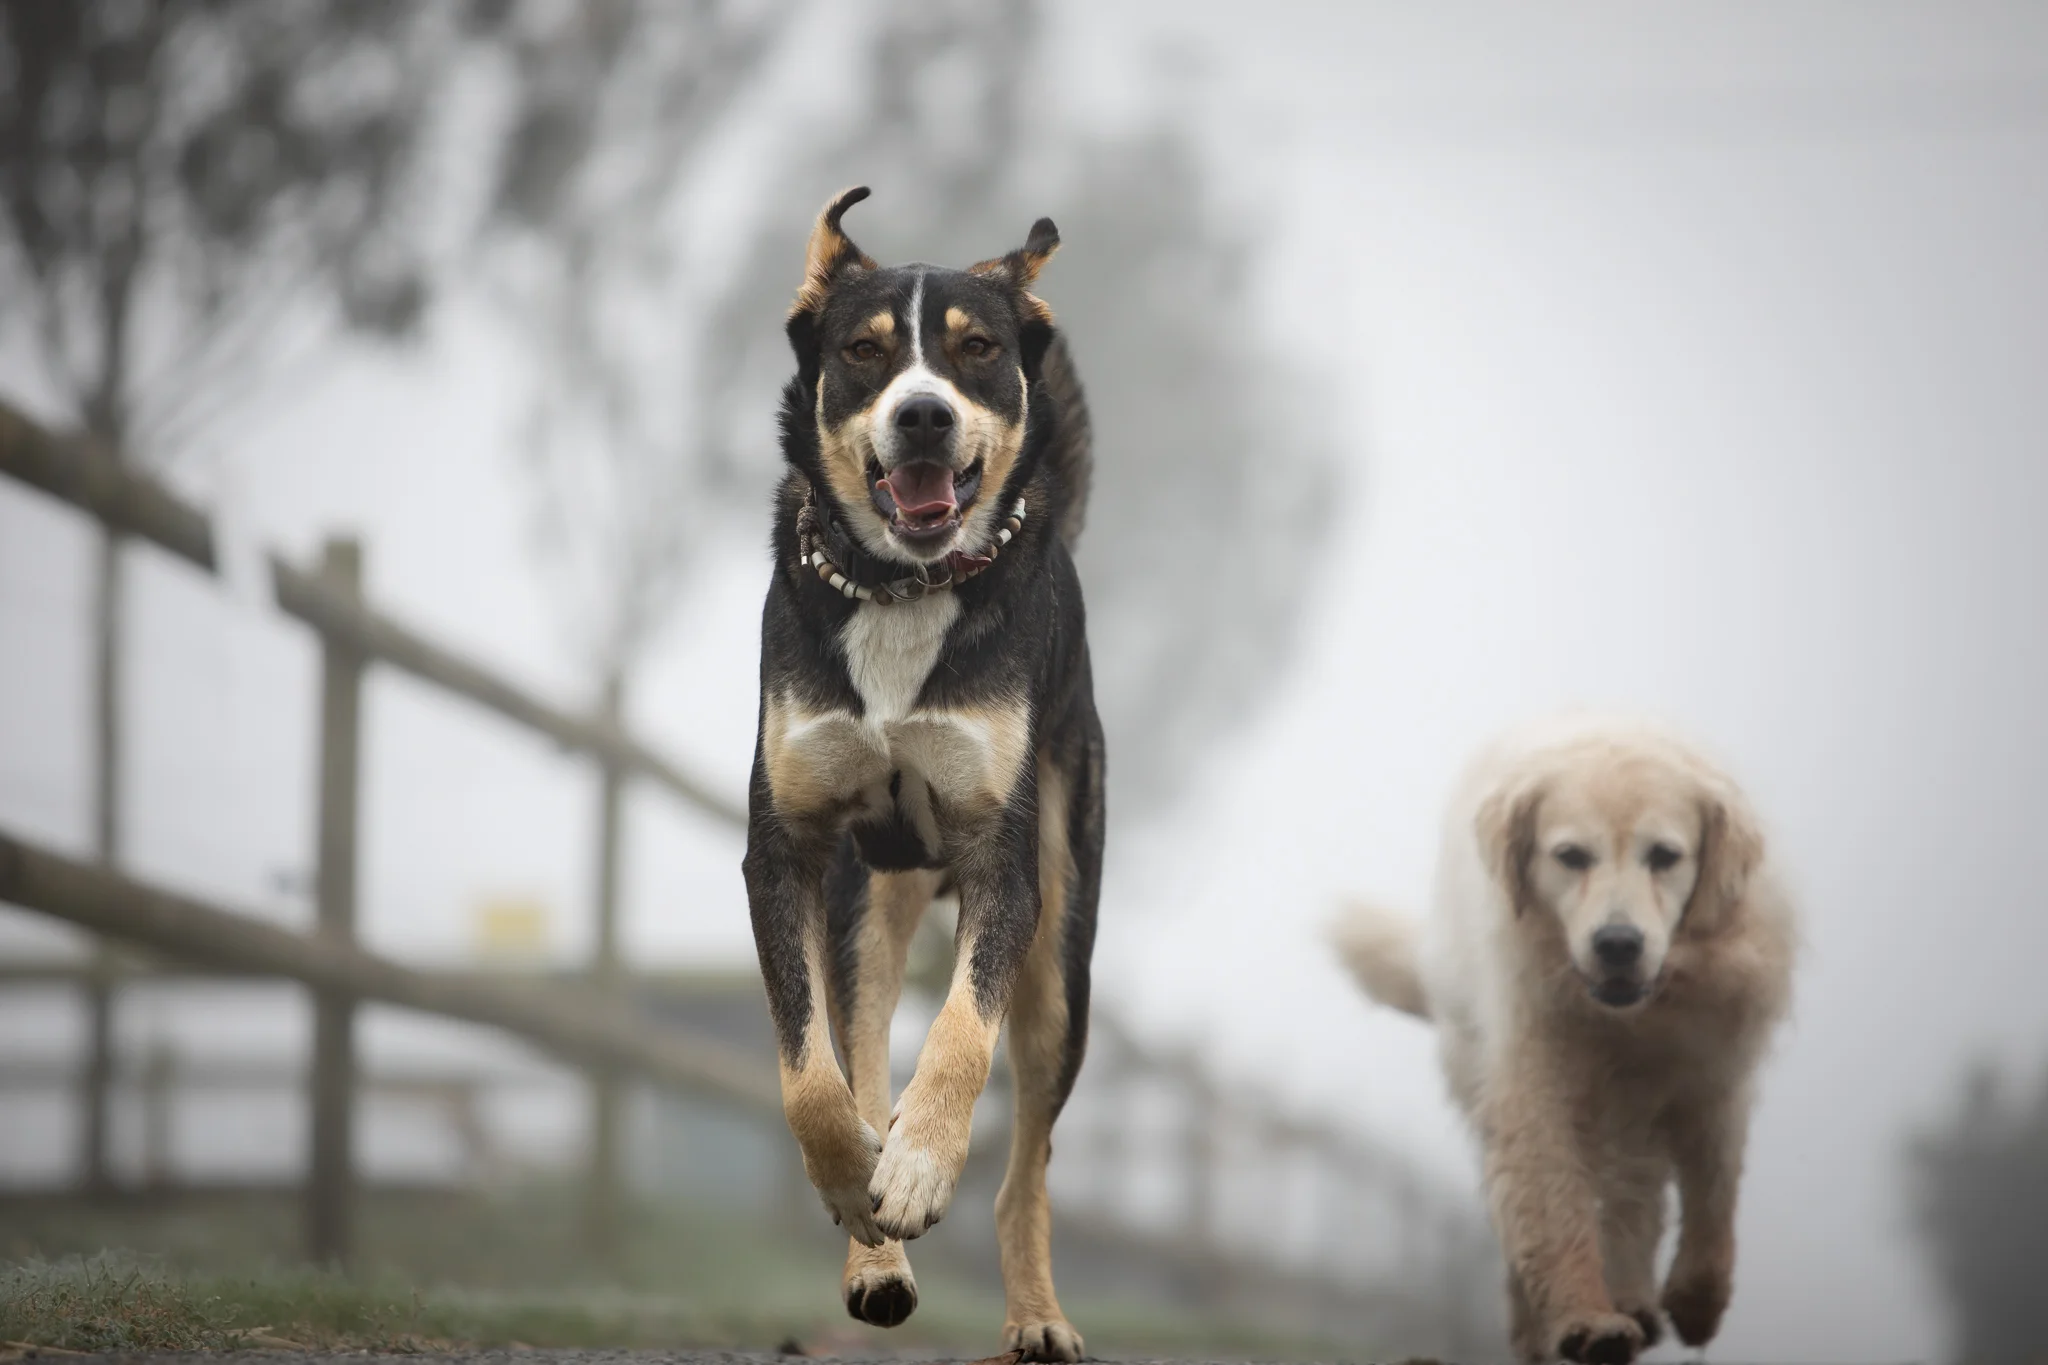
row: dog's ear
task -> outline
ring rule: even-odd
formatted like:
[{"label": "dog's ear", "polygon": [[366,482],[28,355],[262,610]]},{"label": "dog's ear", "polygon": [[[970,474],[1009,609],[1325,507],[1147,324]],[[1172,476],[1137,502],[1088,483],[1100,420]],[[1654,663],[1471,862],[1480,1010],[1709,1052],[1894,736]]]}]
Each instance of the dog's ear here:
[{"label": "dog's ear", "polygon": [[1764,839],[1759,823],[1744,797],[1731,784],[1717,781],[1706,783],[1699,800],[1701,828],[1697,879],[1681,918],[1681,926],[1691,933],[1710,935],[1722,929],[1746,897],[1749,882],[1764,857]]},{"label": "dog's ear", "polygon": [[1023,318],[1027,326],[1036,322],[1049,329],[1054,321],[1050,307],[1030,292],[1030,287],[1060,245],[1060,234],[1051,218],[1040,218],[1033,225],[1023,246],[1000,257],[982,261],[968,267],[969,273],[1008,284],[1015,291]]},{"label": "dog's ear", "polygon": [[1536,841],[1536,817],[1544,792],[1544,783],[1531,777],[1502,784],[1486,797],[1476,813],[1474,827],[1482,857],[1518,918],[1536,902],[1531,873]]},{"label": "dog's ear", "polygon": [[835,284],[850,271],[874,271],[876,263],[856,246],[841,228],[841,218],[848,209],[871,195],[867,186],[854,186],[839,193],[824,207],[813,229],[807,246],[805,276],[786,321],[786,334],[798,361],[800,378],[807,386],[816,379],[818,370],[817,320]]}]

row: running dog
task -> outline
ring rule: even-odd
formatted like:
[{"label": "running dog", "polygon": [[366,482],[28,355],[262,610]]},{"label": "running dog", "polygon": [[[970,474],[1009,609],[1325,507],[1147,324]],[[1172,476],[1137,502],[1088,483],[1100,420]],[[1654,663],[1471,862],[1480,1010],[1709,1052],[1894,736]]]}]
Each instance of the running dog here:
[{"label": "running dog", "polygon": [[[1735,1208],[1757,1065],[1789,1001],[1797,935],[1790,905],[1766,866],[1764,840],[1748,802],[1730,780],[1680,740],[1646,725],[1602,717],[1570,717],[1519,730],[1484,752],[1467,772],[1444,827],[1433,916],[1424,930],[1402,916],[1358,906],[1336,930],[1341,955],[1374,1000],[1436,1023],[1449,1091],[1479,1134],[1488,1202],[1507,1262],[1512,1343],[1523,1360],[1625,1365],[1661,1336],[1659,1306],[1686,1345],[1700,1347],[1715,1337],[1732,1292]],[[1683,1218],[1674,1259],[1659,1295],[1654,1261],[1664,1228],[1666,1186],[1676,1178]]]},{"label": "running dog", "polygon": [[[968,1153],[971,1118],[1006,1020],[1016,1092],[1011,1155],[996,1207],[1007,1309],[1006,1345],[1032,1360],[1077,1361],[1083,1346],[1053,1293],[1046,1175],[1051,1129],[1082,1064],[1104,833],[1103,738],[1093,699],[1081,590],[1071,555],[1082,521],[1092,459],[1087,411],[1065,342],[1031,286],[1060,241],[1052,221],[1039,219],[1020,248],[960,270],[918,264],[881,268],[845,235],[841,216],[870,192],[862,186],[836,196],[817,221],[787,332],[798,368],[784,391],[781,424],[786,471],[776,503],[771,579],[762,620],[761,692],[744,879],[779,1052],[783,1105],[810,1180],[851,1238],[842,1294],[853,1318],[893,1327],[913,1312],[917,1292],[904,1247],[943,1217]],[[892,1112],[887,1043],[911,934],[934,894],[958,894],[955,973],[909,1082]]]}]

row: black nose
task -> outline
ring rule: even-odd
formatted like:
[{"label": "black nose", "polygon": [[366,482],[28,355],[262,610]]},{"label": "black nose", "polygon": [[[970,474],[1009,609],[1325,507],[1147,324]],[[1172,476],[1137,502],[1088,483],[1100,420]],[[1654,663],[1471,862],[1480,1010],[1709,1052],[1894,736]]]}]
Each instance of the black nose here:
[{"label": "black nose", "polygon": [[1640,930],[1628,925],[1607,925],[1599,929],[1592,935],[1591,942],[1595,955],[1604,966],[1619,969],[1633,966],[1641,959],[1645,941]]},{"label": "black nose", "polygon": [[954,425],[955,417],[949,405],[941,399],[927,394],[908,398],[898,407],[895,420],[897,428],[913,449],[922,449],[937,445],[947,437]]}]

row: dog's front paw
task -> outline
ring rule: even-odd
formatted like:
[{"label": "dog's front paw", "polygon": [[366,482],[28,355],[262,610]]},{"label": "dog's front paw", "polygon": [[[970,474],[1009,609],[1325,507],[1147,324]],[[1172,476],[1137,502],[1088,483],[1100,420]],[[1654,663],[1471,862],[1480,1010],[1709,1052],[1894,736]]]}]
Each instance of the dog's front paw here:
[{"label": "dog's front paw", "polygon": [[855,1117],[854,1125],[841,1140],[827,1144],[815,1141],[803,1147],[804,1169],[834,1222],[865,1246],[880,1246],[887,1238],[876,1222],[868,1188],[883,1143],[871,1126]]},{"label": "dog's front paw", "polygon": [[1644,1350],[1654,1347],[1662,1340],[1664,1333],[1662,1320],[1655,1305],[1630,1304],[1625,1302],[1617,1305],[1620,1311],[1635,1320],[1642,1333]]},{"label": "dog's front paw", "polygon": [[1717,1267],[1689,1265],[1683,1256],[1673,1266],[1662,1296],[1662,1305],[1681,1341],[1689,1347],[1703,1347],[1716,1335],[1732,1295],[1732,1275]]},{"label": "dog's front paw", "polygon": [[1627,1314],[1608,1312],[1578,1315],[1567,1321],[1555,1334],[1555,1356],[1578,1365],[1631,1365],[1645,1345],[1644,1330],[1635,1318]]},{"label": "dog's front paw", "polygon": [[1084,1347],[1082,1336],[1063,1318],[1044,1321],[1006,1324],[1004,1334],[1005,1349],[1021,1352],[1022,1361],[1049,1362],[1076,1362],[1082,1359]]},{"label": "dog's front paw", "polygon": [[957,1163],[950,1162],[899,1128],[893,1131],[881,1154],[868,1189],[874,1223],[889,1236],[904,1240],[916,1239],[942,1218],[951,1200],[957,1180]]}]

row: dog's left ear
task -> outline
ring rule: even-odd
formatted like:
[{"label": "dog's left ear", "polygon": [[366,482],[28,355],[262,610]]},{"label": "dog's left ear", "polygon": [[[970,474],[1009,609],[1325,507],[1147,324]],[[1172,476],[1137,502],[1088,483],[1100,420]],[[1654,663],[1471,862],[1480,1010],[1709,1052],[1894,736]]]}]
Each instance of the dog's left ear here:
[{"label": "dog's left ear", "polygon": [[1040,218],[1032,227],[1023,246],[1000,257],[982,261],[968,267],[969,273],[1008,284],[1014,290],[1027,331],[1042,327],[1047,343],[1054,320],[1051,309],[1029,290],[1040,272],[1058,248],[1061,240],[1057,229],[1051,218]]},{"label": "dog's left ear", "polygon": [[1749,882],[1764,857],[1764,840],[1759,822],[1743,796],[1730,784],[1711,782],[1700,798],[1701,837],[1698,854],[1698,876],[1680,921],[1683,928],[1692,933],[1710,935],[1722,929],[1746,897]]}]

